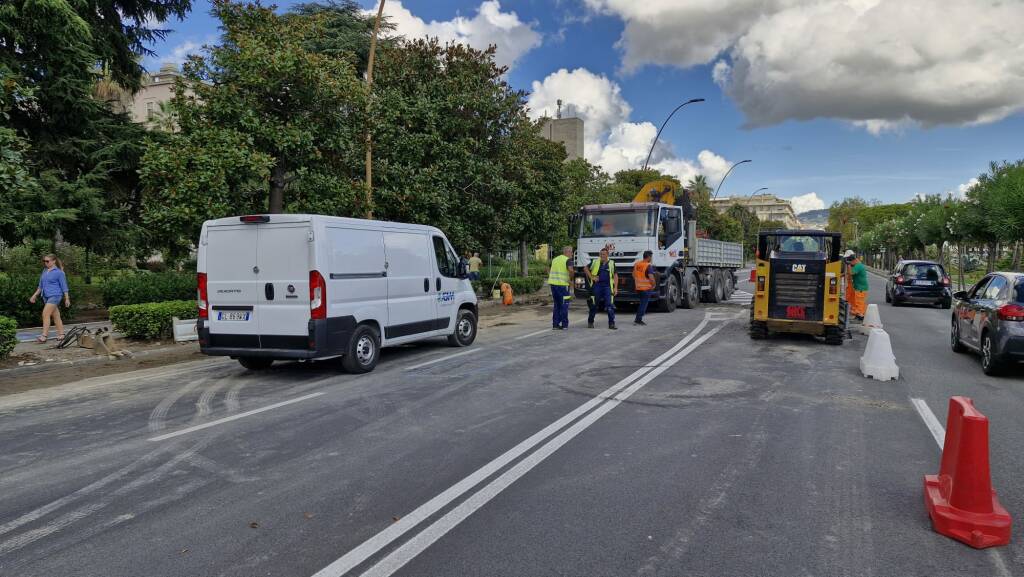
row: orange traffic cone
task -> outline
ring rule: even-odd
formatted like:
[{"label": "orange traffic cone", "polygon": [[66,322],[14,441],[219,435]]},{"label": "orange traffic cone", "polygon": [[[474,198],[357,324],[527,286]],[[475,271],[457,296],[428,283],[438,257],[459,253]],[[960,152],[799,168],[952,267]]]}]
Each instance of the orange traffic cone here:
[{"label": "orange traffic cone", "polygon": [[939,533],[960,541],[978,549],[1009,544],[1011,535],[1011,516],[1000,504],[991,486],[988,439],[988,419],[975,408],[971,399],[959,395],[950,398],[947,426],[939,474],[924,476],[925,501],[934,529]]}]

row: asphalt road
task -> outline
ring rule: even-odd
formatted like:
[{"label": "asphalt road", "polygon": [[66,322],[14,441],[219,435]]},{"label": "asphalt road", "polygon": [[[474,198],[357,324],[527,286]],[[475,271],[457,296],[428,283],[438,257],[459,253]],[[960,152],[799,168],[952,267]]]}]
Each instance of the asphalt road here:
[{"label": "asphalt road", "polygon": [[[921,476],[938,471],[939,447],[910,399],[921,399],[943,423],[949,395],[968,394],[991,419],[993,480],[1020,533],[1023,510],[1024,378],[983,376],[975,358],[948,350],[948,310],[880,306],[903,377],[886,383],[861,378],[857,366],[866,338],[859,336],[838,349],[812,339],[785,337],[753,342],[746,335],[747,310],[740,295],[733,303],[648,316],[649,327],[634,327],[622,311],[619,331],[583,328],[576,310],[569,332],[551,332],[543,316],[526,316],[486,331],[471,349],[448,349],[441,341],[387,352],[374,374],[345,376],[335,364],[287,364],[254,374],[227,360],[215,359],[64,384],[0,398],[0,576],[488,576],[649,576],[1024,575],[1024,546],[978,552],[932,532],[924,507]],[[873,278],[872,302],[881,302],[881,282]]]}]

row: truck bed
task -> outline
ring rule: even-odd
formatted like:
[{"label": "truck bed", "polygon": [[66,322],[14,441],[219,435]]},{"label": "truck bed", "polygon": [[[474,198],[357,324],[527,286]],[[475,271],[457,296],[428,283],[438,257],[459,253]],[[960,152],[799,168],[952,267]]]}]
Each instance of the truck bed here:
[{"label": "truck bed", "polygon": [[732,268],[739,268],[743,266],[743,250],[741,245],[737,243],[698,238],[695,264],[701,266]]}]

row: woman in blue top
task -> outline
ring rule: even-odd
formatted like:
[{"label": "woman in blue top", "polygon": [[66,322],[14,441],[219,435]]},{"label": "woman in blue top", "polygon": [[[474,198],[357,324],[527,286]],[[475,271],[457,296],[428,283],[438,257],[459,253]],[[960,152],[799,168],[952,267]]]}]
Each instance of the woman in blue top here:
[{"label": "woman in blue top", "polygon": [[70,302],[68,286],[62,263],[52,254],[44,256],[43,263],[46,268],[42,271],[38,287],[34,294],[28,300],[34,304],[41,293],[45,304],[42,314],[42,335],[36,339],[43,343],[47,342],[51,316],[56,327],[58,339],[64,339],[64,329],[59,310],[59,305],[63,297],[65,307],[70,307]]}]

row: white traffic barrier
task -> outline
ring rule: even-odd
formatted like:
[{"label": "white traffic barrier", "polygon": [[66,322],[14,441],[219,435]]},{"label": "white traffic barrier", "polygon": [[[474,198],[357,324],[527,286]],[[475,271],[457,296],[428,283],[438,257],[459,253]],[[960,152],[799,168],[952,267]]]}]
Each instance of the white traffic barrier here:
[{"label": "white traffic barrier", "polygon": [[879,309],[877,304],[869,304],[861,327],[862,332],[869,335],[872,329],[883,329],[883,325],[880,319]]},{"label": "white traffic barrier", "polygon": [[860,369],[864,377],[873,378],[880,381],[899,379],[899,368],[896,364],[889,335],[882,329],[877,328],[870,331],[868,341],[863,355],[860,360]]},{"label": "white traffic barrier", "polygon": [[197,319],[185,320],[181,320],[176,317],[172,317],[173,333],[175,342],[182,342],[198,340],[197,323]]}]

